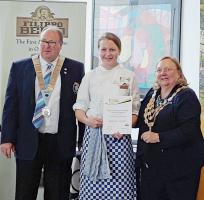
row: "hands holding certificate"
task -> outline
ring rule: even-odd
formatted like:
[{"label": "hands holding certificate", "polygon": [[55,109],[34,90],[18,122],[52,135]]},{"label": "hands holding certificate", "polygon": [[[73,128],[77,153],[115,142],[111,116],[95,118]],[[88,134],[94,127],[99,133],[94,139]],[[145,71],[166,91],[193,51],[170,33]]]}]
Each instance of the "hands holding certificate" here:
[{"label": "hands holding certificate", "polygon": [[[86,117],[86,125],[87,125],[93,128],[98,128],[103,126],[103,120],[101,118],[95,117],[89,116],[91,117]],[[118,132],[115,133],[112,134],[112,135],[114,138],[121,139],[123,136],[124,135]]]},{"label": "hands holding certificate", "polygon": [[130,96],[117,96],[115,97],[108,97],[104,98],[104,102],[102,104],[98,105],[97,112],[96,116],[86,116],[86,114],[82,111],[78,110],[77,113],[82,113],[77,117],[81,116],[80,119],[84,123],[88,126],[94,128],[104,127],[103,128],[101,133],[111,135],[115,138],[120,139],[122,138],[124,134],[131,134],[132,127],[132,123],[137,120],[136,119],[136,115],[132,115],[132,97]]}]

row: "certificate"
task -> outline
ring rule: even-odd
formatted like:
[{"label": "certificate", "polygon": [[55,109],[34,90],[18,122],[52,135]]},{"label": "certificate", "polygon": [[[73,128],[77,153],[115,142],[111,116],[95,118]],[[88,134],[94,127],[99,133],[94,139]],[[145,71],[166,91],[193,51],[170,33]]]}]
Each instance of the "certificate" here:
[{"label": "certificate", "polygon": [[102,130],[103,134],[113,134],[118,132],[122,134],[131,134],[132,126],[132,97],[130,96],[119,96],[115,97],[108,97],[104,99],[103,114],[103,128]]}]

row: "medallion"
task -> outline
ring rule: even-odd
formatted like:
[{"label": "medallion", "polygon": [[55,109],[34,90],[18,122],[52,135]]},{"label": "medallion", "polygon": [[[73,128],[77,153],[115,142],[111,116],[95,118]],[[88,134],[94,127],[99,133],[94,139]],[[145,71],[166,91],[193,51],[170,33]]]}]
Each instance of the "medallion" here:
[{"label": "medallion", "polygon": [[45,117],[50,117],[51,116],[51,112],[49,108],[45,106],[46,107],[42,108],[42,115]]},{"label": "medallion", "polygon": [[161,102],[161,100],[158,101],[160,102],[156,102],[156,97],[157,89],[155,90],[154,91],[151,98],[147,104],[146,108],[144,110],[144,120],[147,125],[148,126],[150,131],[154,125],[156,118],[160,111],[163,110],[164,107],[172,103],[172,100],[177,93],[184,89],[188,87],[188,86],[185,86],[185,85],[178,88],[177,89],[169,98],[165,99]]}]

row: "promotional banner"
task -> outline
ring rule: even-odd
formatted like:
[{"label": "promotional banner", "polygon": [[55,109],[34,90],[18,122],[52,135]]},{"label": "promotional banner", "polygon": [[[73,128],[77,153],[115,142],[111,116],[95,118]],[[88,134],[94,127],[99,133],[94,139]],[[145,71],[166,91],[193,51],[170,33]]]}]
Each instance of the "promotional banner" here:
[{"label": "promotional banner", "polygon": [[58,26],[62,30],[64,37],[64,43],[61,54],[64,56],[75,59],[84,63],[85,57],[85,47],[86,13],[86,3],[53,2],[36,2],[28,1],[30,2],[10,1],[0,1],[0,25],[1,29],[0,34],[0,105],[0,119],[1,121],[2,110],[9,71],[12,61],[28,57],[38,52],[39,39],[39,35],[43,28],[50,25]]},{"label": "promotional banner", "polygon": [[[1,29],[0,34],[0,104],[0,120],[1,122],[3,105],[10,67],[13,61],[28,57],[38,52],[39,38],[40,33],[43,28],[49,25],[53,25],[57,26],[62,30],[64,37],[64,42],[61,54],[66,57],[75,59],[84,63],[85,57],[85,43],[86,21],[86,3],[53,2],[43,1],[39,2],[29,1],[4,1],[0,0],[0,25]],[[0,154],[0,186],[0,199],[9,200],[14,200],[15,186],[15,158],[7,159]],[[39,192],[39,197],[43,196],[43,191],[40,187]]]}]

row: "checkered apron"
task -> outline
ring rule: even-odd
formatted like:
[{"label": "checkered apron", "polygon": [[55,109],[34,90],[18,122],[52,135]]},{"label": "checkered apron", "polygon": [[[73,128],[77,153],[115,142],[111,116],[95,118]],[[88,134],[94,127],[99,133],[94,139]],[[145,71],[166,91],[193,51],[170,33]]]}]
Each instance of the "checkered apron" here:
[{"label": "checkered apron", "polygon": [[83,174],[85,159],[87,153],[88,145],[90,134],[89,128],[87,127],[85,132],[83,144],[83,150],[81,163],[80,180],[80,195],[79,199],[82,200],[136,200],[136,178],[134,162],[133,154],[133,150],[131,140],[131,135],[125,135],[122,139],[118,140],[114,138],[110,135],[104,135],[105,137],[107,148],[107,152],[111,173],[112,179],[99,180],[95,182],[91,181],[88,177]]}]

